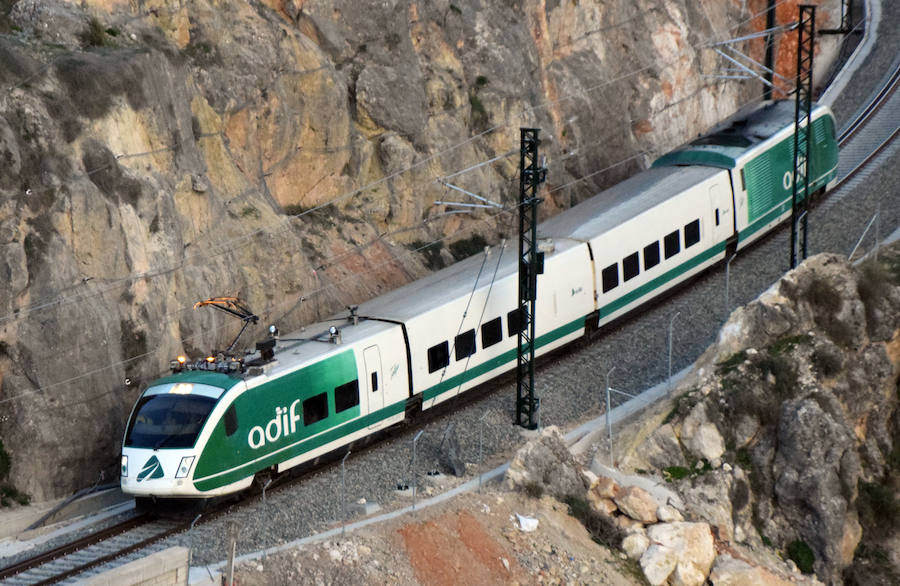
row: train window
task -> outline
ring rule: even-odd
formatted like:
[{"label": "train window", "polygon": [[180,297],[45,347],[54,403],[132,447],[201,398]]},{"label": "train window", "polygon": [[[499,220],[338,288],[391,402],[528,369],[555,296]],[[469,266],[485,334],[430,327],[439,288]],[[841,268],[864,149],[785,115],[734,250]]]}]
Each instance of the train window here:
[{"label": "train window", "polygon": [[672,257],[680,251],[680,232],[677,230],[664,237],[664,254],[666,259]]},{"label": "train window", "polygon": [[226,437],[231,437],[238,430],[238,423],[235,404],[232,403],[225,412],[224,417],[224,428]]},{"label": "train window", "polygon": [[660,260],[660,250],[659,241],[656,241],[644,247],[643,251],[644,259],[644,271],[659,264]]},{"label": "train window", "polygon": [[474,354],[476,349],[476,341],[475,330],[473,329],[458,335],[455,339],[455,359],[458,361],[466,358]]},{"label": "train window", "polygon": [[715,211],[715,225],[718,226],[720,225],[720,217],[719,208],[716,208]]},{"label": "train window", "polygon": [[700,224],[699,219],[697,219],[684,226],[684,247],[687,248],[699,242],[700,240]]},{"label": "train window", "polygon": [[512,311],[507,314],[507,329],[509,337],[516,336],[525,329],[526,321],[526,317],[522,309],[520,308]]},{"label": "train window", "polygon": [[448,342],[445,341],[428,349],[428,361],[429,373],[435,372],[445,367],[449,364],[449,351]]},{"label": "train window", "polygon": [[746,192],[746,185],[744,169],[743,168],[740,170],[741,186],[742,190]]},{"label": "train window", "polygon": [[324,419],[328,416],[328,402],[326,393],[321,393],[303,401],[302,406],[304,425],[310,425]]},{"label": "train window", "polygon": [[501,318],[499,317],[484,323],[481,327],[482,343],[482,349],[487,348],[502,341],[502,327]]},{"label": "train window", "polygon": [[618,264],[613,264],[603,269],[601,274],[602,280],[602,290],[604,294],[618,285]]},{"label": "train window", "polygon": [[623,280],[627,281],[635,277],[639,274],[639,254],[636,252],[624,258],[622,262]]},{"label": "train window", "polygon": [[334,392],[335,402],[335,412],[338,413],[345,411],[360,404],[358,379],[353,381],[346,383],[335,388]]},{"label": "train window", "polygon": [[378,373],[376,372],[372,372],[371,375],[371,388],[372,392],[377,392],[379,387],[378,380]]}]

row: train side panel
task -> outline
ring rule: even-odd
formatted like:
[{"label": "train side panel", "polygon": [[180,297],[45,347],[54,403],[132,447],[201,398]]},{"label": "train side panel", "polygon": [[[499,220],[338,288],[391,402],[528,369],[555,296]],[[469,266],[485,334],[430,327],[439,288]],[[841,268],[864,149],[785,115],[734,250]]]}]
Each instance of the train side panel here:
[{"label": "train side panel", "polygon": [[[743,248],[768,232],[773,228],[790,217],[793,192],[793,177],[794,135],[792,125],[786,127],[754,148],[738,160],[733,173],[734,189],[738,212],[739,247]],[[808,187],[810,194],[828,188],[835,179],[837,167],[837,147],[833,116],[827,108],[821,107],[814,112],[812,135],[810,147]]]},{"label": "train side panel", "polygon": [[319,456],[403,419],[405,398],[408,394],[407,372],[397,356],[405,353],[401,329],[398,324],[380,334],[342,348],[335,354],[288,373],[257,382],[245,392],[235,397],[213,428],[199,458],[193,478],[195,489],[211,494],[230,484],[251,478],[258,471],[273,467],[281,471]]},{"label": "train side panel", "polygon": [[[472,294],[457,298],[407,321],[415,394],[422,394],[423,410],[449,399],[514,367],[521,321],[516,305],[518,297],[518,275],[510,271],[490,285],[492,259],[488,257],[478,289]],[[584,317],[593,310],[593,287],[590,276],[590,256],[586,244],[569,242],[555,243],[553,249],[546,252],[543,274],[539,276],[536,318],[536,354],[543,354],[584,334]],[[515,255],[514,251],[507,249],[505,255]]]},{"label": "train side panel", "polygon": [[728,172],[722,171],[591,240],[596,266],[597,281],[596,286],[599,293],[599,326],[608,323],[624,315],[638,306],[686,280],[724,258],[727,240],[734,235],[733,204],[730,194]]}]

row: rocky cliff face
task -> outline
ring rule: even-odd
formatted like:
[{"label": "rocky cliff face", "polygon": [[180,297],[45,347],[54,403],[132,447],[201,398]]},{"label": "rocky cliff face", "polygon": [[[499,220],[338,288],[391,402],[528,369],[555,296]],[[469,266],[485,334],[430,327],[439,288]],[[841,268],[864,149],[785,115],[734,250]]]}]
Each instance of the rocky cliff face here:
[{"label": "rocky cliff face", "polygon": [[[12,463],[0,479],[42,501],[94,482],[101,470],[112,480],[123,423],[141,385],[159,373],[169,358],[182,351],[195,356],[226,344],[239,325],[191,308],[193,302],[213,295],[238,294],[264,319],[286,330],[404,283],[511,230],[510,214],[477,210],[466,216],[436,200],[468,200],[435,180],[496,157],[497,161],[452,178],[453,183],[507,206],[517,198],[518,126],[540,126],[551,169],[544,214],[565,208],[639,168],[643,159],[700,132],[755,94],[750,85],[710,78],[722,65],[704,43],[730,30],[760,29],[763,0],[700,4],[683,0],[486,2],[479,0],[362,3],[348,0],[144,0],[20,0],[1,4],[0,19],[0,276],[0,437]],[[761,59],[761,45],[744,47]],[[410,252],[438,239],[422,253]]]},{"label": "rocky cliff face", "polygon": [[649,418],[636,446],[621,462],[625,468],[656,471],[680,493],[690,514],[711,524],[723,551],[737,551],[737,557],[754,558],[773,549],[808,573],[814,572],[825,583],[893,584],[900,575],[900,498],[900,416],[898,388],[900,362],[900,249],[883,254],[881,263],[871,262],[855,270],[839,257],[822,255],[809,259],[750,305],[736,310],[721,331],[718,341],[697,363],[672,411]]}]

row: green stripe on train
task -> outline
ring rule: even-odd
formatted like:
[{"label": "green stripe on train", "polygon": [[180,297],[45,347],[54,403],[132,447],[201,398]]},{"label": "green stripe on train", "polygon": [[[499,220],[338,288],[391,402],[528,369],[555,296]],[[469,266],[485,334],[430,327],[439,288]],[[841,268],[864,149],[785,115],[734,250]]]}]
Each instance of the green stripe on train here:
[{"label": "green stripe on train", "polygon": [[[249,467],[253,470],[242,470],[235,480],[272,464],[295,456],[310,448],[307,438],[314,443],[323,431],[359,417],[360,409],[359,405],[335,414],[333,388],[357,379],[356,358],[350,349],[265,383],[246,392],[236,398],[234,404],[239,429],[230,436],[226,433],[224,416],[216,425],[196,465],[194,485],[200,490],[208,490],[228,483],[236,471]],[[303,424],[303,401],[324,393],[327,406],[327,417],[308,425]]]}]

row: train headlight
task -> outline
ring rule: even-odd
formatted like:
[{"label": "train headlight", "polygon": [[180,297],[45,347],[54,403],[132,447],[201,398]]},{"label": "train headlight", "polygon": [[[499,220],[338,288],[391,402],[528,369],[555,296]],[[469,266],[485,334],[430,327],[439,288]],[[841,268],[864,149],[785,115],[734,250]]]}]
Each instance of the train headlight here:
[{"label": "train headlight", "polygon": [[175,476],[176,479],[183,478],[187,476],[190,469],[194,460],[194,456],[188,456],[182,458]]},{"label": "train headlight", "polygon": [[121,476],[123,477],[127,477],[128,475],[128,458],[126,455],[122,455],[121,458]]}]

